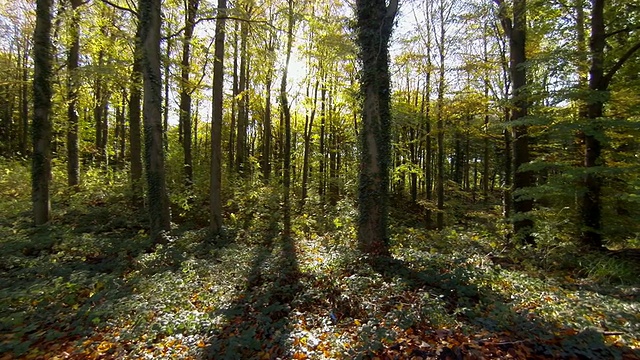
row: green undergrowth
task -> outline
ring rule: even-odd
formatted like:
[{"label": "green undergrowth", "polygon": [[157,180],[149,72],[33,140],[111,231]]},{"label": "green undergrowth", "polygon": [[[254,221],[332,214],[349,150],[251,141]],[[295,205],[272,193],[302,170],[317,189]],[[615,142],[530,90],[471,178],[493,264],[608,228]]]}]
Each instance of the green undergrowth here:
[{"label": "green undergrowth", "polygon": [[[132,203],[118,176],[88,183],[73,193],[60,188],[54,194],[54,217],[50,225],[34,228],[29,222],[26,167],[1,178],[0,215],[0,345],[0,358],[143,358],[295,358],[435,358],[451,354],[465,358],[635,358],[640,344],[640,283],[635,262],[602,254],[581,254],[572,241],[541,233],[541,247],[526,250],[504,241],[505,228],[496,212],[469,209],[459,223],[439,232],[420,228],[418,219],[395,215],[391,220],[392,259],[370,259],[358,252],[355,244],[356,204],[346,199],[333,206],[320,206],[315,198],[296,210],[290,239],[283,239],[278,190],[257,184],[237,189],[225,207],[225,233],[212,239],[207,230],[176,225],[167,244],[151,247],[146,232],[146,216],[140,206]],[[112,190],[100,193],[105,181],[110,182]],[[10,182],[16,189],[6,190]]]}]

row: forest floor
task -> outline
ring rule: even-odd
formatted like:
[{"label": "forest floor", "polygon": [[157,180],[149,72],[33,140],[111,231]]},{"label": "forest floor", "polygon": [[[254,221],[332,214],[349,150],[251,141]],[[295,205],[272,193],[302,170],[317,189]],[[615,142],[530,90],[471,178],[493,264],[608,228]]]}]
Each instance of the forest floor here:
[{"label": "forest floor", "polygon": [[[35,228],[30,224],[29,197],[24,180],[7,172],[0,186],[0,359],[214,358],[219,359],[493,359],[640,359],[640,280],[638,263],[599,254],[583,254],[569,242],[529,249],[504,248],[499,214],[466,207],[461,223],[441,232],[429,231],[413,223],[416,215],[406,209],[395,210],[391,218],[392,258],[375,260],[363,257],[354,248],[356,210],[353,202],[343,201],[332,207],[306,206],[293,221],[293,237],[282,239],[278,198],[266,188],[238,191],[243,196],[226,208],[228,226],[224,236],[212,239],[197,221],[177,224],[167,245],[151,247],[145,232],[146,217],[143,210],[131,206],[125,195],[114,195],[92,189],[73,193],[54,191],[54,218],[50,225]],[[201,213],[206,220],[207,207],[191,206],[190,214]]]}]

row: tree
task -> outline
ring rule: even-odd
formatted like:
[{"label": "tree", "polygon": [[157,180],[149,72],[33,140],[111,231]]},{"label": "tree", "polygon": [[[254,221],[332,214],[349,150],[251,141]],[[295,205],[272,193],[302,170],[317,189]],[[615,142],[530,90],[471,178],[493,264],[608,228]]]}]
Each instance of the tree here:
[{"label": "tree", "polygon": [[80,38],[79,33],[79,26],[78,24],[80,19],[78,11],[78,7],[82,4],[81,0],[70,0],[72,13],[71,17],[70,26],[71,43],[69,48],[67,60],[67,69],[68,73],[67,84],[67,94],[68,98],[67,113],[68,120],[67,139],[67,165],[68,187],[77,186],[79,183],[79,164],[78,141],[78,131],[79,131],[77,110],[79,79],[77,72],[79,57]]},{"label": "tree", "polygon": [[390,82],[388,45],[398,7],[398,0],[392,0],[387,7],[385,0],[357,0],[357,42],[360,48],[359,57],[362,62],[361,85],[361,93],[363,100],[361,142],[361,166],[359,178],[359,219],[358,238],[359,248],[365,253],[372,255],[388,255],[387,215],[390,151]]},{"label": "tree", "polygon": [[180,125],[183,129],[184,135],[183,139],[184,159],[185,184],[189,189],[193,183],[192,137],[191,104],[191,94],[193,90],[190,87],[189,80],[191,69],[191,43],[195,26],[195,20],[199,4],[199,0],[190,0],[186,1],[184,34],[181,67],[180,90]]},{"label": "tree", "polygon": [[[617,59],[609,69],[605,69],[605,60],[609,60],[605,51],[608,34],[606,32],[604,12],[606,0],[592,0],[592,7],[590,44],[591,56],[591,63],[589,73],[589,97],[586,101],[587,107],[586,112],[588,123],[583,131],[585,144],[584,165],[587,169],[584,179],[585,191],[582,196],[581,207],[582,224],[583,228],[581,239],[584,244],[590,248],[598,250],[603,249],[602,226],[602,201],[601,196],[603,179],[602,175],[589,169],[599,166],[603,166],[602,152],[603,146],[601,139],[604,131],[601,119],[604,115],[604,107],[609,90],[609,86],[614,76],[622,67],[640,48],[640,42],[633,44]],[[632,31],[627,28],[624,32]]]},{"label": "tree", "polygon": [[51,76],[52,72],[51,35],[51,0],[36,0],[36,25],[34,33],[34,78],[33,82],[34,100],[34,114],[32,126],[32,141],[33,145],[32,166],[32,197],[34,221],[37,226],[47,223],[50,218],[50,198],[49,189],[51,177],[51,153],[50,148],[52,127],[51,114],[52,105],[51,100],[52,95]]},{"label": "tree", "polygon": [[534,184],[533,172],[529,170],[523,170],[522,166],[530,162],[528,126],[524,123],[528,114],[528,100],[526,92],[527,81],[526,72],[526,32],[527,28],[526,11],[526,0],[513,0],[513,20],[506,15],[505,4],[500,0],[495,0],[500,8],[499,13],[503,28],[509,40],[510,56],[510,75],[513,89],[512,94],[511,122],[519,122],[513,126],[513,165],[514,169],[513,184],[513,201],[514,233],[520,242],[530,245],[535,245],[535,240],[533,236],[533,221],[529,214],[533,208],[533,199],[522,192]]},{"label": "tree", "polygon": [[283,112],[285,132],[284,145],[284,176],[283,180],[284,190],[283,198],[284,222],[284,234],[285,238],[291,237],[291,207],[290,202],[291,170],[291,111],[287,96],[287,78],[293,43],[293,33],[295,21],[294,18],[294,4],[293,0],[287,0],[287,33],[285,61],[281,83],[280,92],[281,111]]},{"label": "tree", "polygon": [[164,242],[162,232],[170,230],[170,214],[165,181],[162,122],[162,96],[161,92],[162,84],[160,73],[160,37],[161,15],[161,0],[140,0],[139,5],[141,31],[140,35],[143,48],[142,67],[144,91],[143,104],[143,118],[145,145],[145,165],[147,184],[148,209],[150,218],[150,235],[155,243]]},{"label": "tree", "polygon": [[138,18],[138,23],[136,27],[135,42],[133,53],[133,62],[131,72],[129,99],[128,109],[129,111],[129,128],[130,150],[129,154],[130,158],[130,167],[131,181],[134,197],[138,197],[142,192],[141,186],[142,176],[142,168],[141,153],[142,153],[140,124],[141,112],[140,104],[141,100],[141,93],[140,84],[142,80],[142,52],[141,27],[139,17]]},{"label": "tree", "polygon": [[210,185],[211,191],[210,197],[211,207],[211,213],[210,226],[213,234],[220,234],[222,227],[221,175],[222,149],[223,96],[224,72],[225,21],[227,5],[226,0],[218,0],[218,15],[216,21],[213,79],[213,91],[211,137],[212,135],[211,160],[211,181]]}]

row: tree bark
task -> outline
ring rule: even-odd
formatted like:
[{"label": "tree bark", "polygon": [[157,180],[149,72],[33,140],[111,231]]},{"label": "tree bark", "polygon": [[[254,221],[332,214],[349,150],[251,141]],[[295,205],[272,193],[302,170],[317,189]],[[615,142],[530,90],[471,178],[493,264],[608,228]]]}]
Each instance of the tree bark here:
[{"label": "tree bark", "polygon": [[32,196],[33,212],[35,225],[41,225],[49,222],[51,209],[49,189],[51,177],[51,155],[50,148],[52,127],[51,120],[51,99],[52,95],[51,76],[52,72],[51,35],[51,0],[36,0],[36,25],[34,33],[34,78],[33,82],[34,100],[34,115],[32,127],[32,141],[33,145],[32,166]]},{"label": "tree bark", "polygon": [[388,46],[398,5],[397,0],[392,0],[387,8],[385,0],[357,0],[357,42],[359,46],[359,56],[362,63],[361,84],[360,89],[363,99],[361,142],[361,162],[359,180],[359,213],[358,240],[360,251],[375,256],[389,254],[387,229],[390,144],[391,115],[390,110],[390,83]]},{"label": "tree bark", "polygon": [[150,235],[155,243],[161,243],[165,241],[162,232],[170,230],[170,214],[165,181],[162,116],[162,81],[160,71],[160,39],[161,17],[161,0],[140,0],[139,6],[141,26],[141,41],[143,45],[143,52],[142,63],[144,91],[143,104],[143,120],[145,140],[145,165],[147,184],[148,207],[150,219]]},{"label": "tree bark", "polygon": [[223,111],[224,58],[225,32],[225,19],[227,11],[227,4],[226,0],[218,0],[218,15],[216,22],[213,83],[212,124],[211,131],[212,137],[211,156],[212,160],[211,165],[211,173],[210,192],[211,212],[210,225],[212,233],[216,235],[221,233],[223,221],[222,216],[221,184],[222,178],[221,170],[222,164],[222,133]]}]

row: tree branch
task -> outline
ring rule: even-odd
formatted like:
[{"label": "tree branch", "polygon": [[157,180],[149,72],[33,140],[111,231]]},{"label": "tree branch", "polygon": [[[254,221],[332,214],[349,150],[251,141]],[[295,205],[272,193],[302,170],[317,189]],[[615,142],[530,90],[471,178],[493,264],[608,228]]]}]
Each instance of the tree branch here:
[{"label": "tree branch", "polygon": [[608,38],[615,35],[626,32],[629,32],[640,29],[640,25],[638,25],[631,27],[627,27],[614,31],[610,33],[605,34],[605,38]]},{"label": "tree branch", "polygon": [[511,35],[513,27],[511,17],[507,16],[505,6],[503,1],[501,0],[494,0],[494,1],[498,6],[498,17],[507,37],[511,39]]},{"label": "tree branch", "polygon": [[[250,23],[256,23],[263,24],[267,25],[275,30],[284,31],[284,30],[279,29],[272,24],[266,20],[253,20],[242,18],[230,16],[225,16],[223,17],[206,17],[197,19],[194,23],[194,26],[201,22],[208,21],[214,21],[220,19],[227,20],[231,20],[242,21]],[[170,39],[179,35],[185,30],[184,26],[174,33],[163,36],[161,39],[164,40]],[[101,1],[107,1],[103,0]]]},{"label": "tree branch", "polygon": [[640,49],[640,42],[638,42],[625,53],[613,66],[606,74],[603,78],[602,81],[603,88],[606,89],[609,85],[613,77],[618,70],[632,57],[634,53]]},{"label": "tree branch", "polygon": [[108,0],[99,0],[106,4],[120,10],[128,12],[132,14],[137,17],[138,17],[138,13],[134,10],[130,8],[124,7],[116,4]]}]

